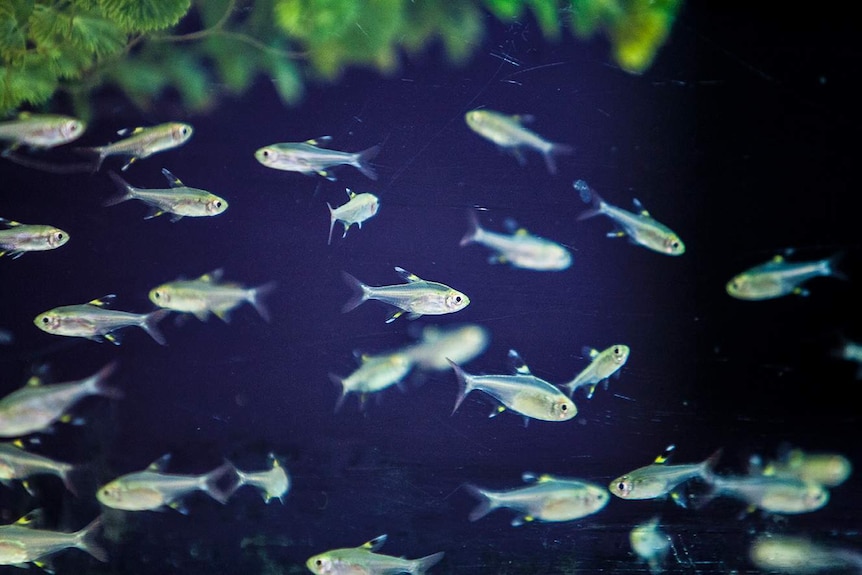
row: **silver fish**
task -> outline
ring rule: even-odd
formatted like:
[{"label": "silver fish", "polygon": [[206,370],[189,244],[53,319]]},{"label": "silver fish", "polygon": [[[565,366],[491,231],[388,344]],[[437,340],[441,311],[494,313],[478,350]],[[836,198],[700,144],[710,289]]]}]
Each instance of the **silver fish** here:
[{"label": "silver fish", "polygon": [[68,548],[75,548],[83,550],[101,562],[105,562],[109,559],[106,552],[96,541],[97,532],[101,526],[101,517],[98,517],[80,531],[69,533],[35,528],[30,526],[35,516],[39,515],[39,509],[21,518],[13,524],[0,526],[0,565],[12,565],[25,568],[28,563],[36,563],[46,556]]},{"label": "silver fish", "polygon": [[116,362],[112,362],[93,375],[84,379],[69,382],[50,384],[43,384],[39,376],[32,377],[26,386],[15,391],[0,399],[0,437],[19,437],[44,430],[63,417],[74,404],[85,397],[97,395],[114,399],[122,397],[122,392],[105,384],[116,368]]},{"label": "silver fish", "polygon": [[346,190],[349,200],[344,204],[334,209],[327,201],[327,206],[330,212],[330,224],[328,244],[331,244],[331,238],[334,226],[337,221],[341,221],[344,226],[344,232],[342,238],[346,237],[348,231],[351,225],[357,224],[360,230],[362,223],[375,215],[379,208],[379,199],[374,195],[370,193],[366,193],[356,194],[348,188]]},{"label": "silver fish", "polygon": [[120,169],[125,172],[131,164],[140,159],[146,158],[156,153],[178,147],[186,143],[193,133],[193,128],[188,123],[170,122],[151,127],[138,127],[132,130],[126,129],[118,131],[119,135],[128,137],[117,142],[100,147],[82,148],[78,151],[94,153],[98,155],[98,161],[94,171],[98,171],[107,156],[118,155],[131,157]]},{"label": "silver fish", "polygon": [[377,175],[369,163],[379,152],[380,146],[376,145],[362,151],[353,153],[328,149],[324,147],[333,139],[329,136],[323,136],[318,138],[300,142],[277,143],[258,149],[255,153],[255,158],[263,165],[270,168],[281,170],[298,172],[306,175],[317,174],[333,181],[337,180],[329,168],[340,165],[349,165],[356,168],[372,180],[377,180]]},{"label": "silver fish", "polygon": [[781,514],[800,514],[817,510],[826,505],[829,500],[829,492],[825,487],[819,484],[807,482],[794,478],[762,476],[715,477],[710,481],[712,489],[709,493],[692,501],[693,506],[701,507],[716,496],[729,496],[743,501],[748,505],[770,513]]},{"label": "silver fish", "polygon": [[177,312],[194,314],[199,320],[206,321],[212,313],[225,322],[229,322],[232,311],[244,303],[251,304],[265,321],[270,321],[270,314],[263,299],[275,289],[277,283],[271,282],[252,288],[246,287],[238,283],[222,281],[223,269],[218,269],[191,280],[177,280],[160,285],[150,290],[148,299],[157,306]]},{"label": "silver fish", "polygon": [[0,442],[0,482],[7,486],[16,481],[21,482],[27,490],[31,491],[28,481],[31,476],[46,474],[55,476],[61,479],[68,490],[73,493],[77,492],[71,481],[71,477],[76,468],[73,464],[57,461],[41,455],[28,452],[23,448],[23,444],[19,439],[14,442]]},{"label": "silver fish", "polygon": [[566,390],[570,396],[580,387],[584,386],[588,387],[587,394],[588,399],[592,397],[598,383],[603,381],[607,382],[608,378],[612,376],[618,376],[620,370],[626,362],[630,353],[630,348],[622,344],[617,344],[607,348],[601,352],[592,347],[584,347],[582,353],[591,359],[590,364],[585,368],[570,382],[559,385]]},{"label": "silver fish", "polygon": [[99,342],[106,340],[116,345],[120,343],[119,337],[113,332],[127,326],[137,326],[143,329],[160,345],[166,345],[166,341],[157,327],[158,322],[169,314],[170,310],[161,309],[145,314],[140,314],[106,309],[115,299],[115,294],[110,294],[83,304],[61,306],[39,314],[34,320],[34,324],[45,332],[60,336],[81,337]]},{"label": "silver fish", "polygon": [[[130,473],[117,478],[99,488],[96,495],[100,503],[110,508],[128,511],[158,510],[167,506],[186,514],[181,499],[193,492],[202,491],[224,505],[240,484],[237,480],[236,468],[228,461],[207,473],[196,475],[173,474],[163,473],[171,454],[165,454],[142,471]],[[227,479],[229,486],[219,485]]]},{"label": "silver fish", "polygon": [[407,573],[411,575],[422,575],[443,558],[444,553],[440,552],[424,557],[413,560],[376,553],[386,541],[387,535],[381,535],[356,548],[335,549],[313,556],[307,560],[306,565],[309,570],[317,575],[395,575],[399,573]]},{"label": "silver fish", "polygon": [[519,526],[531,521],[550,522],[562,522],[576,520],[598,512],[605,507],[611,497],[604,487],[578,479],[556,477],[549,475],[536,476],[526,472],[522,477],[527,486],[501,491],[488,490],[467,484],[466,488],[482,502],[469,515],[470,521],[476,521],[497,508],[510,508],[519,513],[511,522],[511,526]]},{"label": "silver fish", "polygon": [[52,250],[65,245],[69,239],[69,234],[61,229],[47,225],[24,224],[0,217],[0,227],[5,225],[6,229],[0,229],[0,256],[9,255],[14,259],[19,257],[26,252]]},{"label": "silver fish", "polygon": [[672,465],[668,463],[671,453],[676,447],[671,445],[649,465],[636,469],[613,480],[609,486],[609,490],[619,498],[633,500],[653,499],[669,495],[677,486],[694,478],[699,478],[710,483],[715,476],[711,471],[721,455],[721,449],[717,450],[708,458],[702,462],[695,464],[682,464]]},{"label": "silver fish", "polygon": [[530,370],[515,350],[509,350],[509,358],[515,365],[515,375],[475,375],[467,373],[459,366],[450,360],[449,362],[455,373],[458,380],[459,390],[453,413],[458,409],[467,394],[474,390],[479,390],[491,396],[502,405],[490,415],[495,415],[501,411],[508,409],[523,416],[526,424],[531,419],[554,422],[571,420],[577,413],[577,407],[559,388],[550,383],[531,374]]},{"label": "silver fish", "polygon": [[825,572],[838,573],[862,572],[862,554],[855,550],[813,542],[806,537],[798,536],[760,534],[755,537],[749,548],[749,557],[754,565],[767,572],[797,575],[806,575]]},{"label": "silver fish", "polygon": [[330,379],[341,387],[341,394],[336,404],[336,411],[340,408],[348,395],[352,393],[359,394],[362,406],[368,395],[379,392],[401,382],[410,372],[414,365],[409,356],[401,351],[373,356],[368,354],[360,357],[361,365],[352,373],[345,377],[329,374]]},{"label": "silver fish", "polygon": [[671,538],[660,529],[658,516],[639,524],[630,531],[629,538],[631,548],[640,559],[647,563],[650,573],[656,575],[663,571],[663,564],[671,548]]},{"label": "silver fish", "polygon": [[74,141],[82,135],[86,128],[86,123],[81,120],[67,116],[47,114],[35,114],[24,112],[15,119],[0,122],[0,141],[11,141],[11,147],[5,150],[4,154],[22,146],[45,149],[51,148]]},{"label": "silver fish", "polygon": [[171,222],[175,222],[186,216],[193,217],[202,217],[215,216],[224,212],[228,207],[228,201],[205,190],[185,186],[179,179],[166,169],[162,169],[163,174],[171,185],[169,189],[152,189],[138,188],[131,185],[113,171],[108,173],[122,193],[105,201],[104,206],[112,206],[130,200],[139,200],[151,206],[151,211],[144,219],[150,219],[165,214],[171,214],[170,218]]},{"label": "silver fish", "polygon": [[787,262],[782,255],[777,255],[767,262],[749,269],[733,277],[726,285],[726,290],[729,295],[737,299],[746,300],[763,300],[776,298],[791,294],[805,296],[809,295],[809,291],[800,285],[814,278],[831,276],[845,279],[845,276],[835,268],[844,254],[839,254],[819,260],[803,262]]},{"label": "silver fish", "polygon": [[524,147],[535,150],[543,155],[548,171],[552,174],[556,174],[555,155],[571,153],[572,149],[570,146],[549,141],[523,126],[523,124],[531,122],[534,117],[527,115],[507,115],[487,109],[475,109],[466,113],[465,120],[468,126],[476,133],[513,154],[521,165],[525,164],[525,160],[521,151]]},{"label": "silver fish", "polygon": [[488,330],[480,325],[472,324],[443,328],[436,326],[426,326],[422,329],[420,341],[406,347],[402,350],[420,369],[439,371],[450,369],[449,359],[459,365],[466,364],[484,352],[489,344],[490,336]]},{"label": "silver fish", "polygon": [[587,211],[578,216],[578,221],[600,215],[606,215],[618,225],[620,229],[608,233],[608,237],[628,237],[630,242],[640,245],[657,252],[675,256],[682,255],[685,251],[685,245],[676,233],[663,224],[655,220],[637,199],[633,200],[637,213],[630,212],[607,203],[582,180],[578,180],[572,185],[579,193],[582,200],[586,203],[592,203],[593,209]]},{"label": "silver fish", "polygon": [[270,469],[263,471],[242,471],[236,468],[236,473],[238,480],[238,487],[249,485],[254,487],[260,491],[265,503],[269,504],[272,499],[277,499],[283,504],[283,498],[290,489],[290,479],[286,471],[282,462],[272,453],[269,454]]},{"label": "silver fish", "polygon": [[471,302],[466,295],[444,284],[424,280],[400,267],[396,267],[395,271],[409,283],[386,286],[368,286],[344,271],[342,276],[354,290],[354,297],[343,306],[342,312],[350,311],[369,299],[378,300],[398,308],[387,318],[386,323],[390,323],[405,313],[409,314],[407,319],[415,319],[423,315],[437,315],[453,313],[463,309]]},{"label": "silver fish", "polygon": [[490,231],[481,227],[475,213],[471,211],[470,216],[471,227],[462,239],[459,245],[464,246],[475,242],[493,250],[497,253],[489,258],[490,263],[507,263],[517,268],[541,271],[560,271],[569,268],[572,262],[571,253],[563,246],[553,241],[530,234],[526,229],[521,228],[508,235]]}]

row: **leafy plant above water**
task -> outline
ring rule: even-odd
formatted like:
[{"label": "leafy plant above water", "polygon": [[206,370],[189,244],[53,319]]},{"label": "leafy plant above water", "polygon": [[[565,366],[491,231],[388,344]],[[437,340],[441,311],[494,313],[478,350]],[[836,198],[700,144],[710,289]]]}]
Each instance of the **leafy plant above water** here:
[{"label": "leafy plant above water", "polygon": [[464,63],[480,45],[489,16],[508,23],[531,15],[547,40],[558,41],[566,28],[582,39],[602,33],[610,40],[616,62],[631,74],[646,71],[669,33],[681,0],[476,0],[453,2],[446,0],[272,0],[3,0],[0,4],[0,115],[25,106],[45,105],[58,92],[69,95],[82,118],[89,115],[90,92],[104,85],[115,85],[143,110],[148,108],[167,90],[175,90],[188,110],[204,111],[225,95],[240,95],[261,75],[270,78],[283,101],[288,105],[300,102],[306,81],[335,82],[346,68],[362,66],[387,74],[396,71],[403,56],[420,52],[438,39],[454,65]]}]

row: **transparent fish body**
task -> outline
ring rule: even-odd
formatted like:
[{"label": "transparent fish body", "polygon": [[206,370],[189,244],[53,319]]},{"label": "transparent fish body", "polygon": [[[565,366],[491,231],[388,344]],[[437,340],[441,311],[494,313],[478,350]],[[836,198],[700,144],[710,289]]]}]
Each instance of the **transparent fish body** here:
[{"label": "transparent fish body", "polygon": [[584,202],[593,204],[591,209],[578,216],[578,221],[599,215],[605,215],[615,222],[620,230],[607,234],[612,237],[618,237],[627,236],[632,243],[637,244],[659,253],[676,256],[682,255],[685,251],[685,245],[676,233],[666,226],[654,219],[638,200],[633,201],[638,212],[634,213],[612,205],[603,200],[599,195],[582,180],[577,180],[573,185]]},{"label": "transparent fish body", "polygon": [[115,344],[120,341],[111,333],[124,327],[135,326],[142,327],[158,344],[167,344],[155,325],[170,312],[166,310],[158,310],[145,314],[140,314],[108,309],[104,307],[111,299],[106,297],[83,304],[61,306],[38,315],[34,321],[35,325],[45,332],[60,336],[81,337],[97,341],[108,340]]},{"label": "transparent fish body", "polygon": [[231,312],[244,303],[252,305],[265,320],[269,320],[270,314],[262,299],[276,287],[274,281],[251,289],[238,283],[221,281],[223,270],[219,269],[192,280],[178,280],[160,285],[150,290],[149,295],[150,301],[159,307],[183,313],[191,313],[204,322],[212,313],[224,321],[229,321]]},{"label": "transparent fish body", "polygon": [[113,398],[122,396],[119,391],[106,385],[106,381],[116,368],[116,363],[110,363],[92,376],[76,381],[52,384],[43,384],[35,377],[25,386],[0,399],[0,437],[18,437],[45,430],[64,415],[76,403],[87,396],[100,395]]},{"label": "transparent fish body", "polygon": [[389,323],[407,312],[409,320],[425,315],[439,315],[457,312],[469,305],[469,298],[464,294],[448,286],[441,283],[424,280],[400,267],[395,267],[396,272],[408,283],[385,286],[370,286],[361,282],[349,274],[343,273],[344,278],[354,289],[354,296],[343,308],[344,313],[349,311],[371,298],[398,308],[385,321]]},{"label": "transparent fish body", "polygon": [[766,263],[751,268],[733,277],[726,285],[726,290],[729,295],[737,299],[746,300],[764,300],[780,297],[791,294],[804,295],[809,293],[800,285],[816,277],[841,276],[836,271],[834,266],[840,256],[834,256],[815,261],[803,262],[787,262],[782,256],[778,255]]},{"label": "transparent fish body", "polygon": [[495,491],[468,485],[468,489],[482,501],[470,514],[470,520],[474,521],[499,508],[510,508],[518,513],[511,525],[517,526],[529,521],[556,522],[572,521],[595,513],[604,508],[610,498],[606,489],[602,486],[577,479],[555,477],[547,475],[535,477],[530,474],[524,474],[524,480],[531,484],[508,490]]},{"label": "transparent fish body", "polygon": [[527,230],[521,228],[511,234],[502,234],[484,229],[479,224],[475,214],[471,212],[471,228],[460,242],[461,246],[473,243],[481,244],[495,251],[496,255],[491,258],[492,262],[506,263],[517,268],[539,271],[559,271],[570,268],[572,261],[571,253],[563,246],[553,241],[530,234]]},{"label": "transparent fish body", "polygon": [[522,148],[532,149],[542,154],[545,160],[548,171],[553,174],[557,172],[553,155],[572,152],[568,145],[554,143],[527,128],[522,124],[532,120],[531,116],[508,115],[488,109],[475,109],[466,113],[465,120],[469,128],[484,138],[492,142],[502,149],[509,150],[523,165],[524,159],[520,152]]},{"label": "transparent fish body", "polygon": [[258,149],[255,153],[255,157],[262,165],[274,169],[297,172],[307,175],[317,174],[331,180],[336,179],[329,169],[341,165],[349,165],[356,168],[369,178],[374,180],[378,177],[368,162],[379,153],[379,146],[375,146],[359,152],[344,152],[323,147],[331,141],[331,137],[323,136],[318,138],[300,142],[277,143]]},{"label": "transparent fish body", "polygon": [[404,348],[403,352],[421,369],[440,371],[450,368],[448,359],[460,365],[467,363],[484,352],[489,343],[490,337],[488,330],[478,325],[464,325],[450,328],[442,328],[435,326],[426,326],[422,332],[420,341]]},{"label": "transparent fish body", "polygon": [[171,214],[171,221],[175,222],[184,217],[209,217],[221,214],[228,208],[228,201],[205,190],[185,186],[182,182],[167,170],[163,168],[162,172],[171,184],[171,188],[163,189],[154,188],[150,189],[133,187],[114,172],[109,172],[110,176],[121,191],[121,195],[117,196],[106,201],[104,205],[110,206],[130,200],[138,200],[150,206],[152,211],[144,218],[149,219],[165,214]]},{"label": "transparent fish body", "polygon": [[348,202],[336,208],[327,203],[330,213],[330,224],[328,244],[331,243],[332,234],[335,223],[339,221],[343,223],[344,227],[344,232],[342,237],[346,237],[348,231],[351,225],[355,224],[361,229],[362,223],[375,215],[379,208],[379,199],[375,195],[368,193],[355,194],[349,189],[346,190],[349,198]]},{"label": "transparent fish body", "polygon": [[614,479],[609,486],[609,490],[619,498],[634,500],[653,499],[666,496],[681,484],[695,478],[699,478],[711,483],[715,477],[711,470],[720,456],[721,450],[715,452],[703,462],[695,464],[678,464],[674,465],[667,463],[669,453],[674,449],[671,445],[666,452],[656,458],[655,462]]},{"label": "transparent fish body", "polygon": [[51,148],[74,141],[82,135],[86,128],[86,123],[75,118],[59,115],[22,113],[18,118],[0,122],[0,141],[7,141],[12,142],[12,148],[23,145],[35,148]]},{"label": "transparent fish body", "polygon": [[47,474],[56,476],[63,480],[68,486],[68,476],[74,468],[72,464],[56,461],[44,456],[26,451],[14,443],[0,442],[0,482],[23,481],[34,475]]},{"label": "transparent fish body", "polygon": [[79,531],[70,533],[33,528],[22,524],[24,518],[13,524],[0,526],[0,565],[9,565],[24,566],[28,563],[35,562],[49,555],[68,548],[77,548],[85,551],[100,561],[107,561],[107,553],[95,542],[95,533],[101,525],[101,519],[97,518],[87,526]]},{"label": "transparent fish body", "polygon": [[658,518],[654,518],[646,522],[638,524],[630,531],[629,538],[631,548],[642,561],[646,562],[652,575],[656,575],[663,571],[663,564],[671,548],[671,538],[660,528]]},{"label": "transparent fish body", "polygon": [[307,560],[306,565],[309,570],[317,575],[393,575],[401,573],[407,573],[413,575],[421,575],[442,559],[444,554],[440,552],[414,560],[375,553],[387,539],[384,535],[372,540],[359,547],[353,548],[335,549],[313,556]]},{"label": "transparent fish body", "polygon": [[588,398],[591,398],[598,383],[606,380],[617,373],[627,361],[630,353],[630,348],[622,344],[616,344],[600,352],[593,348],[584,348],[583,352],[591,359],[590,364],[579,373],[572,381],[559,386],[567,390],[570,396],[580,387],[588,386]]},{"label": "transparent fish body", "polygon": [[852,473],[852,464],[848,458],[840,454],[834,453],[807,453],[800,449],[792,449],[778,459],[767,464],[763,470],[764,475],[786,478],[794,478],[804,482],[820,484],[826,487],[835,487],[845,482]]},{"label": "transparent fish body", "polygon": [[176,122],[172,122],[150,127],[139,127],[132,130],[120,130],[120,135],[130,134],[122,140],[101,147],[87,148],[98,155],[97,171],[106,157],[115,155],[130,156],[129,161],[121,168],[124,172],[135,161],[146,158],[156,153],[175,148],[185,144],[193,133],[193,128],[188,124]]},{"label": "transparent fish body", "polygon": [[810,512],[822,508],[829,500],[829,493],[826,488],[818,484],[805,482],[797,479],[763,476],[715,477],[712,482],[713,492],[711,496],[729,496],[743,501],[761,510],[778,514],[797,514]]},{"label": "transparent fish body", "polygon": [[283,498],[290,489],[290,479],[282,463],[272,454],[269,455],[270,465],[270,469],[263,471],[246,471],[236,470],[238,481],[238,486],[249,485],[254,487],[260,491],[264,500],[267,504],[273,499],[277,499],[283,503]]},{"label": "transparent fish body", "polygon": [[8,226],[0,230],[0,256],[7,255],[17,257],[26,252],[51,250],[61,247],[69,241],[69,234],[61,229],[48,225],[24,224],[0,218],[0,226]]},{"label": "transparent fish body", "polygon": [[845,572],[852,570],[859,572],[862,568],[862,555],[857,551],[830,545],[818,544],[805,537],[799,536],[760,534],[754,538],[749,548],[749,557],[754,565],[764,571],[803,575],[825,572]]}]

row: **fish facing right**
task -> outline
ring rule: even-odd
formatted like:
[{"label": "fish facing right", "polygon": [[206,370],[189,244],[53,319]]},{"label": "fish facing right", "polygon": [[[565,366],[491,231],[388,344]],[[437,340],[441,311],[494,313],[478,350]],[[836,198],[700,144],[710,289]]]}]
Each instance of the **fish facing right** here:
[{"label": "fish facing right", "polygon": [[422,575],[441,560],[445,552],[439,552],[416,559],[409,559],[377,553],[388,537],[384,534],[373,539],[358,547],[352,548],[333,549],[309,558],[306,563],[307,569],[317,575],[394,575],[400,573],[407,573],[411,575]]}]

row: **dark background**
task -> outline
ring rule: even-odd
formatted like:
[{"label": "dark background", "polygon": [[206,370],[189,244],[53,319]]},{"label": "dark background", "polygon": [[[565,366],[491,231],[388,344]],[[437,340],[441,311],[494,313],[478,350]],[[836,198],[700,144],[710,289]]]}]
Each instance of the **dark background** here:
[{"label": "dark background", "polygon": [[[115,191],[106,173],[122,164],[110,157],[99,174],[55,175],[0,162],[0,215],[17,221],[57,225],[72,235],[62,249],[0,261],[0,327],[13,332],[16,342],[0,349],[0,391],[7,394],[24,383],[34,364],[48,363],[57,382],[83,378],[116,358],[121,367],[111,381],[127,394],[120,402],[89,398],[74,410],[86,423],[59,427],[29,449],[68,461],[87,462],[92,488],[171,452],[171,473],[203,473],[228,457],[243,469],[264,469],[269,450],[283,457],[294,484],[283,505],[266,505],[247,487],[223,507],[199,493],[187,499],[191,513],[106,514],[111,563],[103,567],[75,550],[57,556],[57,572],[177,573],[302,572],[309,555],[390,534],[383,552],[412,558],[443,550],[447,558],[432,573],[632,572],[647,569],[631,555],[626,534],[634,524],[659,514],[676,547],[670,573],[753,572],[745,555],[750,535],[763,532],[809,533],[816,539],[859,548],[859,476],[836,488],[826,509],[784,519],[744,513],[744,504],[723,498],[698,511],[677,508],[671,501],[611,501],[601,513],[573,523],[508,526],[513,513],[500,510],[472,524],[466,518],[475,501],[460,485],[466,481],[490,488],[517,487],[525,470],[607,482],[676,444],[675,463],[698,462],[722,446],[721,473],[742,473],[751,453],[773,458],[782,445],[842,453],[859,464],[858,367],[833,357],[843,338],[862,341],[859,299],[859,215],[853,145],[859,126],[853,30],[838,14],[734,12],[701,4],[684,6],[670,38],[647,73],[633,77],[612,65],[605,40],[544,42],[532,20],[504,26],[489,18],[490,35],[467,66],[452,67],[436,46],[389,78],[362,70],[348,72],[338,85],[311,87],[302,107],[284,108],[266,79],[240,100],[227,99],[207,116],[188,116],[169,96],[144,115],[107,90],[96,103],[99,114],[78,145],[114,142],[117,129],[183,119],[196,128],[188,145],[138,162],[123,175],[136,187],[165,187],[160,168],[229,200],[230,208],[217,218],[145,220],[141,202],[101,207]],[[361,412],[354,397],[334,413],[338,390],[327,374],[347,375],[357,367],[353,351],[377,353],[412,342],[418,326],[478,323],[490,330],[491,346],[467,371],[506,373],[506,350],[516,348],[538,376],[562,384],[586,365],[581,347],[628,343],[633,353],[620,378],[588,400],[578,394],[579,415],[567,424],[529,423],[509,413],[489,420],[490,402],[474,393],[453,416],[456,380],[446,371],[383,393]],[[32,325],[43,310],[117,293],[117,310],[149,311],[148,289],[180,276],[193,277],[217,268],[248,286],[276,280],[279,287],[268,300],[273,322],[267,324],[247,305],[230,322],[162,322],[169,345],[161,348],[137,327],[126,330],[122,347],[46,335]],[[384,324],[387,308],[374,301],[342,315],[350,290],[340,277],[344,270],[373,285],[399,283],[394,265],[468,293],[473,303],[458,314]],[[482,246],[459,247],[471,206],[480,206],[483,225],[500,232],[506,218],[571,248],[575,263],[563,273],[537,273],[489,264]],[[841,268],[850,280],[818,279],[808,283],[812,295],[762,302],[735,301],[723,291],[729,277],[790,248],[801,261],[846,252]],[[607,237],[608,219],[575,220],[585,208],[570,185],[581,177],[612,203],[629,210],[634,196],[685,240],[687,252],[674,259]],[[350,167],[338,168],[336,182],[263,168],[252,155],[259,146],[326,135],[335,149],[354,151],[382,142],[375,183]],[[536,116],[531,129],[576,151],[558,159],[559,174],[549,175],[539,154],[528,152],[526,167],[467,129],[462,115],[478,106]],[[92,496],[71,497],[54,478],[42,478],[34,498],[19,487],[0,489],[0,509],[8,522],[32,508],[45,507],[59,529],[79,529],[100,511]],[[327,246],[328,203],[343,204],[345,187],[381,197],[380,214]],[[81,161],[59,149],[39,160]]]}]

